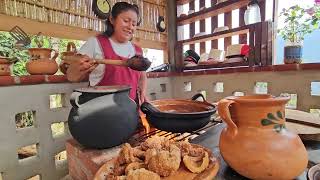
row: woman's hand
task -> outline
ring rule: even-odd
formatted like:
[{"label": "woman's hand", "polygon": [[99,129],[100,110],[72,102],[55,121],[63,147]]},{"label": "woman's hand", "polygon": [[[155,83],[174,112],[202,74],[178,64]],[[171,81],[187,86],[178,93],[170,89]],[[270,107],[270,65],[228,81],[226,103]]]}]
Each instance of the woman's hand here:
[{"label": "woman's hand", "polygon": [[67,62],[64,62],[70,65],[69,66],[67,72],[67,76],[68,80],[74,82],[78,82],[84,80],[88,75],[91,72],[96,68],[98,64],[97,64],[91,59],[87,56],[85,55],[83,55],[80,59]]}]

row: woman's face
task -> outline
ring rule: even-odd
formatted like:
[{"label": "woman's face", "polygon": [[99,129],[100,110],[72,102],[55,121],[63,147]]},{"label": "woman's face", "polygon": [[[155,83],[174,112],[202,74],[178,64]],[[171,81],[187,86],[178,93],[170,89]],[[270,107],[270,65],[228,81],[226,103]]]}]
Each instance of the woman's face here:
[{"label": "woman's face", "polygon": [[115,19],[111,20],[111,24],[112,22],[114,27],[114,32],[112,36],[118,41],[121,43],[126,42],[132,39],[134,33],[137,27],[137,23],[138,19],[136,12],[132,10],[127,10],[129,11],[125,11],[119,14]]}]

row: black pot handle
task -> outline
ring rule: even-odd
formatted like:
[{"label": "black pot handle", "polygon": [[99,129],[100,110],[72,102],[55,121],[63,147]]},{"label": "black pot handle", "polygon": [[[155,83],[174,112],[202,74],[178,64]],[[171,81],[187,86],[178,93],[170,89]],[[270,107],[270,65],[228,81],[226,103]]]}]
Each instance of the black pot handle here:
[{"label": "black pot handle", "polygon": [[194,101],[200,97],[202,98],[204,102],[206,102],[205,97],[204,98],[203,94],[199,93],[196,94],[190,99],[194,100]]},{"label": "black pot handle", "polygon": [[161,112],[157,109],[151,104],[147,102],[145,102],[141,104],[141,108],[140,106],[142,112],[146,114],[151,114]]},{"label": "black pot handle", "polygon": [[80,92],[74,92],[71,94],[70,101],[71,105],[75,108],[79,108],[81,105],[79,103],[79,97],[83,94]]}]

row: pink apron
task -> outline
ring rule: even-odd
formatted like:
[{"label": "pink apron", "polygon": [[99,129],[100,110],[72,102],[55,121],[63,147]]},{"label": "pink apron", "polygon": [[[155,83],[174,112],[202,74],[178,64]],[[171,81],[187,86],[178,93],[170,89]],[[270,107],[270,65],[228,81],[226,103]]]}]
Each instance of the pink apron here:
[{"label": "pink apron", "polygon": [[[133,70],[127,67],[118,66],[112,65],[105,65],[105,71],[104,76],[98,84],[98,86],[124,85],[128,85],[131,86],[130,94],[130,98],[134,100],[136,99],[138,83],[140,78],[141,72]],[[97,38],[104,55],[105,58],[107,59],[122,60],[126,60],[127,58],[117,55],[114,51],[109,40],[109,38],[103,35],[98,35]],[[142,49],[134,44],[135,50],[135,54],[138,55],[142,55]]]}]

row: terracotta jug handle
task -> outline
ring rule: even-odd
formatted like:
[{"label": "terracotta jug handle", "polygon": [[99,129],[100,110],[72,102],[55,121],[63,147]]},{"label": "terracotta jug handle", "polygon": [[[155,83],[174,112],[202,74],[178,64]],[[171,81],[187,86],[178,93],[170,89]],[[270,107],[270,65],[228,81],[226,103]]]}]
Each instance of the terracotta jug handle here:
[{"label": "terracotta jug handle", "polygon": [[67,52],[71,51],[72,52],[76,52],[77,51],[76,48],[75,44],[72,42],[68,42],[67,47]]},{"label": "terracotta jug handle", "polygon": [[55,53],[53,57],[52,56],[51,60],[55,60],[58,56],[59,54],[57,50],[53,49],[51,50],[55,52]]},{"label": "terracotta jug handle", "polygon": [[70,101],[71,105],[75,108],[79,108],[81,105],[79,103],[79,97],[83,94],[80,92],[74,92],[71,94]]},{"label": "terracotta jug handle", "polygon": [[219,115],[222,119],[227,125],[227,133],[228,131],[232,138],[233,137],[238,134],[238,128],[234,122],[231,118],[229,107],[231,104],[235,103],[234,101],[225,99],[223,99],[218,102],[218,113]]}]

